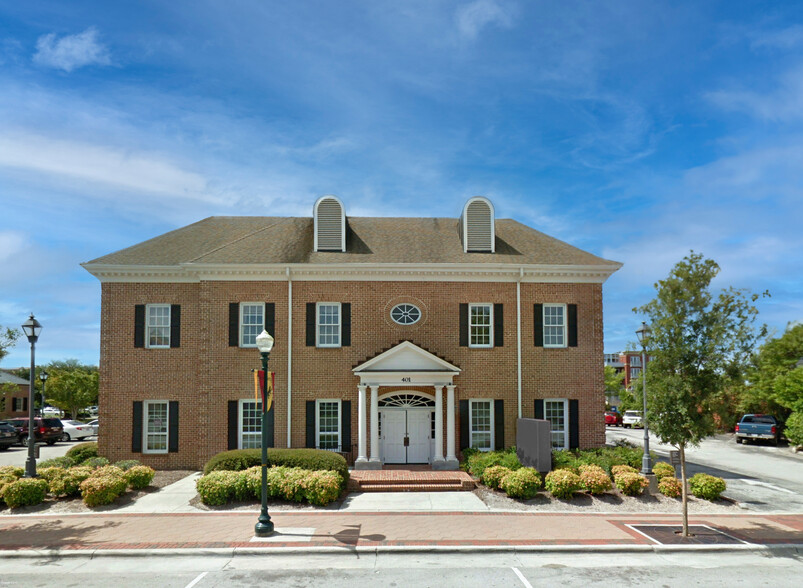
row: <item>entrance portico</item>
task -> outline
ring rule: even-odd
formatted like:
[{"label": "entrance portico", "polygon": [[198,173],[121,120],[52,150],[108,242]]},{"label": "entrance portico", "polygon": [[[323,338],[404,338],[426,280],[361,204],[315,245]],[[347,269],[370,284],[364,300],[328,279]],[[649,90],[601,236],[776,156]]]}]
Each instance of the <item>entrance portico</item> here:
[{"label": "entrance portico", "polygon": [[[455,451],[455,386],[452,379],[462,370],[407,340],[390,349],[354,368],[352,372],[360,378],[358,389],[358,456],[355,462],[355,469],[381,469],[383,463],[412,463],[431,462],[434,470],[453,470],[459,467]],[[420,388],[431,387],[434,393],[434,444],[430,444],[429,433],[432,427],[429,419],[433,409],[426,399],[431,395],[397,392],[400,387]],[[394,387],[397,391],[394,395],[383,395],[383,414],[389,415],[383,422],[386,446],[380,447],[380,391],[381,387]],[[443,390],[447,391],[445,428],[443,421]],[[443,436],[446,429],[446,456],[443,455]],[[370,414],[370,456],[367,434]],[[370,388],[370,408],[367,401],[367,392]],[[434,445],[430,454],[429,445]]]}]

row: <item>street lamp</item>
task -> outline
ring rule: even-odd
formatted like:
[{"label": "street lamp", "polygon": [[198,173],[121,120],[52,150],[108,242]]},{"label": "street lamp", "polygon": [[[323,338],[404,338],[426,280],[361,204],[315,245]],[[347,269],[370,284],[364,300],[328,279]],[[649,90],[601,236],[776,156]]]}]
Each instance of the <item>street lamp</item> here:
[{"label": "street lamp", "polygon": [[647,396],[646,373],[646,347],[651,331],[650,327],[643,321],[641,326],[636,332],[638,339],[642,346],[642,371],[643,393],[643,414],[644,436],[644,450],[641,473],[646,476],[653,475],[649,447],[649,436],[647,414]]},{"label": "street lamp", "polygon": [[28,450],[24,477],[29,478],[36,478],[36,472],[35,445],[34,424],[34,395],[35,373],[35,345],[42,330],[42,326],[34,317],[32,312],[29,318],[22,326],[23,331],[31,344],[31,364],[29,378],[29,401],[28,405],[29,409]]},{"label": "street lamp", "polygon": [[39,377],[42,383],[41,404],[41,415],[44,416],[45,400],[45,384],[48,378],[49,374],[43,369]]},{"label": "street lamp", "polygon": [[255,526],[255,536],[260,537],[266,537],[272,535],[274,531],[274,525],[269,516],[267,506],[267,469],[268,465],[267,452],[267,409],[268,371],[268,359],[275,340],[265,329],[256,337],[256,345],[260,353],[264,375],[263,381],[262,400],[261,445],[261,511]]}]

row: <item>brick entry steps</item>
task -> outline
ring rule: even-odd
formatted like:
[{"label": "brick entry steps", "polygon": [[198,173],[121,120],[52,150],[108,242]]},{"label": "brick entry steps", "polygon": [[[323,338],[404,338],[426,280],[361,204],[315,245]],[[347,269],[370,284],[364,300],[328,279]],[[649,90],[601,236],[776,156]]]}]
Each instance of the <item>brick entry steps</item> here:
[{"label": "brick entry steps", "polygon": [[476,485],[470,475],[462,471],[437,471],[418,469],[385,469],[383,470],[357,470],[351,471],[348,487],[349,491],[356,492],[426,492],[449,491],[471,491],[475,489]]}]

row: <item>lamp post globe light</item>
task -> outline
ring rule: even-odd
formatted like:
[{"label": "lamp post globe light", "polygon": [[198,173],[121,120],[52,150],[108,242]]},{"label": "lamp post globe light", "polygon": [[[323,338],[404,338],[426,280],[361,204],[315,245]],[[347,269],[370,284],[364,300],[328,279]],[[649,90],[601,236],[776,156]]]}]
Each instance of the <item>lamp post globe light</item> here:
[{"label": "lamp post globe light", "polygon": [[35,443],[34,426],[34,396],[35,374],[35,345],[42,330],[42,326],[31,313],[29,318],[22,326],[23,331],[31,344],[31,362],[29,380],[28,418],[29,422],[28,437],[28,456],[26,462],[24,478],[32,478],[36,477]]},{"label": "lamp post globe light", "polygon": [[647,414],[647,395],[646,372],[646,347],[651,331],[650,327],[643,321],[641,327],[635,331],[642,348],[642,367],[643,397],[643,415],[644,437],[644,452],[642,462],[642,475],[649,476],[653,474],[649,449],[649,434]]},{"label": "lamp post globe light", "polygon": [[49,376],[49,375],[44,369],[40,373],[39,377],[42,383],[41,401],[40,408],[40,414],[44,417],[45,399],[45,384]]},{"label": "lamp post globe light", "polygon": [[261,511],[255,526],[255,536],[260,537],[266,537],[272,535],[274,531],[274,525],[269,516],[267,506],[267,469],[268,465],[267,452],[267,412],[268,366],[269,355],[274,343],[274,338],[264,329],[256,338],[256,346],[260,353],[264,375],[263,381],[262,400],[261,443]]}]

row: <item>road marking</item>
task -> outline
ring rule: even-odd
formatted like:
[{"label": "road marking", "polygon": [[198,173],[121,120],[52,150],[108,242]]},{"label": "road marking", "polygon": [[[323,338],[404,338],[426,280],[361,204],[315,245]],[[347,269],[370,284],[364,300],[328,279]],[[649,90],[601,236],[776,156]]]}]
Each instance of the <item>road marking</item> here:
[{"label": "road marking", "polygon": [[194,586],[202,579],[206,576],[208,572],[202,572],[191,582],[184,588],[191,588]]},{"label": "road marking", "polygon": [[745,479],[740,479],[740,481],[750,485],[766,487],[767,488],[792,494],[795,494],[796,492],[764,482],[759,481],[755,480]]},{"label": "road marking", "polygon": [[520,571],[515,567],[511,568],[526,588],[533,588],[532,586]]}]

